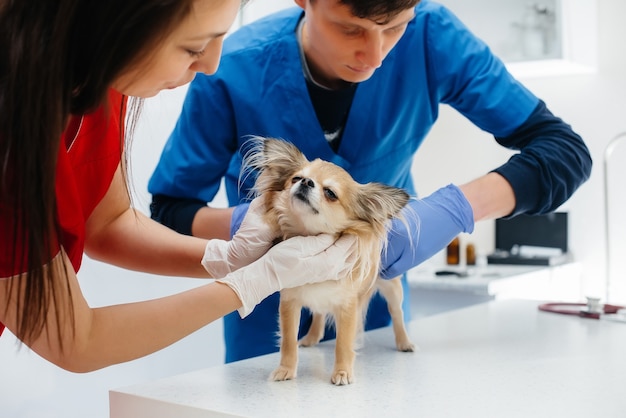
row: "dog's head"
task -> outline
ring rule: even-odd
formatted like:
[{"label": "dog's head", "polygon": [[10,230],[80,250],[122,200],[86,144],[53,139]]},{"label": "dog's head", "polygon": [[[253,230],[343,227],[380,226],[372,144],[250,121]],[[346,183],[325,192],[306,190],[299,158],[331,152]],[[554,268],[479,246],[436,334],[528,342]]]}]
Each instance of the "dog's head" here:
[{"label": "dog's head", "polygon": [[379,183],[359,184],[342,168],[334,164],[318,159],[310,162],[296,146],[283,140],[256,137],[254,145],[244,157],[244,167],[259,171],[255,186],[255,193],[265,197],[270,221],[277,222],[285,238],[297,235],[313,235],[321,233],[337,234],[346,233],[356,234],[361,238],[375,238],[378,242],[386,238],[386,225],[391,218],[398,215],[401,209],[407,204],[409,197],[404,190]]}]

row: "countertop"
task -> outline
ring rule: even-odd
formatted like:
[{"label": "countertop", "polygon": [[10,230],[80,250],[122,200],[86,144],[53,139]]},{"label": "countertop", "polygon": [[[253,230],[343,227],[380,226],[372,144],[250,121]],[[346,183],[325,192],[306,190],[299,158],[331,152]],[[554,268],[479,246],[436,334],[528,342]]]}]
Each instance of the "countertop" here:
[{"label": "countertop", "polygon": [[279,354],[273,354],[110,391],[110,418],[161,417],[320,417],[324,416],[357,417],[404,416],[409,417],[584,417],[601,416],[606,418],[626,416],[626,398],[623,386],[626,379],[626,324],[542,312],[537,310],[538,302],[525,300],[497,300],[487,303],[415,320],[408,324],[409,334],[420,350],[414,353],[402,353],[395,350],[392,328],[385,328],[366,333],[355,366],[356,381],[352,385],[336,387],[329,382],[334,358],[334,341],[325,342],[316,347],[301,348],[298,377],[293,381],[273,382],[268,380],[269,373],[279,364]]},{"label": "countertop", "polygon": [[[446,266],[425,264],[411,270],[407,274],[409,285],[415,288],[432,290],[464,292],[478,295],[495,296],[502,295],[510,298],[542,300],[547,299],[570,300],[574,301],[581,300],[581,277],[582,267],[579,262],[569,262],[555,266],[499,265],[469,266]],[[465,275],[447,275],[439,276],[434,273],[441,270],[463,273]]]}]

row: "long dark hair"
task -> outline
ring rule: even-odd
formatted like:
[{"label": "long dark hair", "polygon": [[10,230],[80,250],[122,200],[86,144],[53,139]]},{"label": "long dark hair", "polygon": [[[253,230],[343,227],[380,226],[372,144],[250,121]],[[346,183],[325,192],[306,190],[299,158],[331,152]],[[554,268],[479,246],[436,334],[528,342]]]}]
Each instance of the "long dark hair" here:
[{"label": "long dark hair", "polygon": [[[42,333],[49,308],[53,303],[59,306],[60,291],[69,292],[67,273],[59,275],[44,267],[58,251],[55,242],[60,233],[56,215],[55,176],[60,140],[70,116],[84,114],[104,104],[110,84],[124,71],[151,53],[158,41],[165,37],[191,11],[193,0],[0,0],[0,204],[13,211],[15,221],[12,231],[1,239],[14,243],[13,270],[22,273],[19,281],[13,280],[11,285],[18,289],[16,335],[22,341],[31,341]],[[58,322],[60,316],[58,306],[55,313]]]}]

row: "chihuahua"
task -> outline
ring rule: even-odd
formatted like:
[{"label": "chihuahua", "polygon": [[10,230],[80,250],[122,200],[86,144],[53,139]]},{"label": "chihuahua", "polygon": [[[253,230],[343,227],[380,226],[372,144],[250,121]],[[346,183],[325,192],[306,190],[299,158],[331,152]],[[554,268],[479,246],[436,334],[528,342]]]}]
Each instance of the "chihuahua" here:
[{"label": "chihuahua", "polygon": [[[326,319],[334,320],[336,331],[335,362],[330,381],[337,386],[353,383],[356,339],[363,330],[364,317],[371,297],[378,289],[386,300],[392,320],[397,350],[410,353],[416,349],[406,331],[402,308],[403,291],[400,278],[385,280],[379,278],[380,257],[386,243],[387,231],[390,220],[398,215],[410,198],[404,190],[377,183],[359,184],[340,166],[318,159],[310,162],[297,147],[290,143],[279,139],[255,137],[244,156],[244,172],[256,171],[258,175],[253,191],[264,200],[266,209],[265,220],[279,229],[284,240],[297,235],[333,234],[338,237],[342,234],[354,234],[357,238],[357,260],[353,269],[347,276],[325,282],[305,285],[280,291],[279,323],[280,329],[280,365],[269,377],[275,381],[291,380],[297,376],[298,346],[313,346],[323,339]],[[313,320],[308,333],[298,342],[297,338],[302,306],[313,312]]]}]

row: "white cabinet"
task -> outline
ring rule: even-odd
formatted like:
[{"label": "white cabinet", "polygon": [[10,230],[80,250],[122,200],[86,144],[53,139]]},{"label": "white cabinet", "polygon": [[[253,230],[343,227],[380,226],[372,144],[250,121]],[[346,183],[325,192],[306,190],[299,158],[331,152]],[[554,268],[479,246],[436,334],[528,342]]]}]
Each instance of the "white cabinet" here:
[{"label": "white cabinet", "polygon": [[597,59],[597,0],[476,0],[469,2],[465,0],[438,0],[452,10],[473,32],[487,43],[497,56],[503,59],[512,73],[521,78],[589,73],[595,71]]}]

